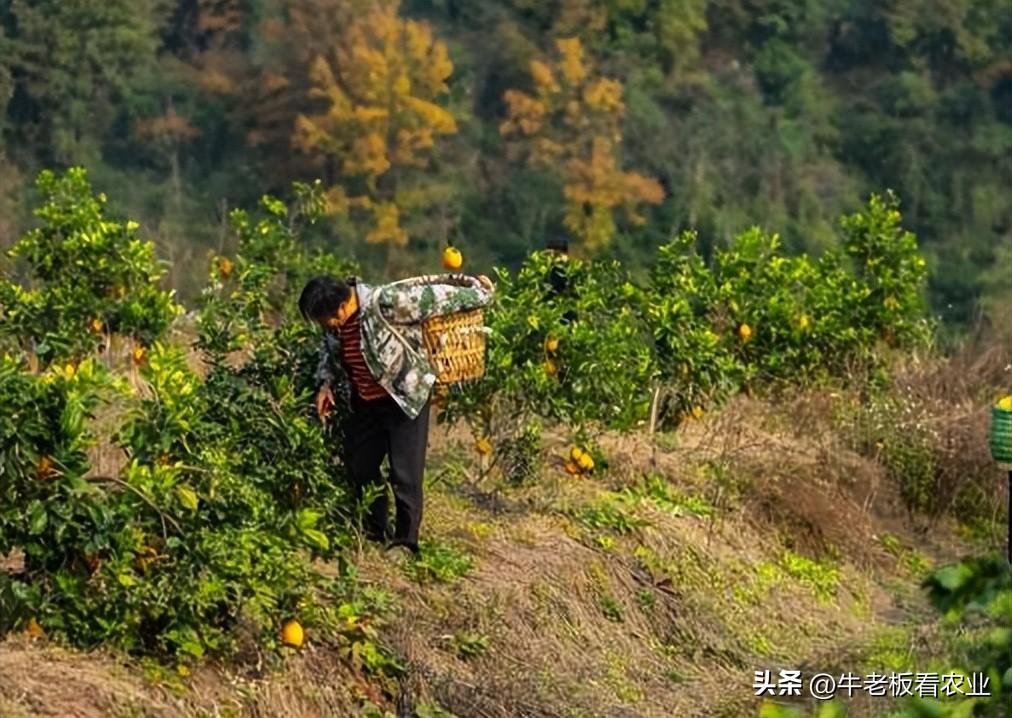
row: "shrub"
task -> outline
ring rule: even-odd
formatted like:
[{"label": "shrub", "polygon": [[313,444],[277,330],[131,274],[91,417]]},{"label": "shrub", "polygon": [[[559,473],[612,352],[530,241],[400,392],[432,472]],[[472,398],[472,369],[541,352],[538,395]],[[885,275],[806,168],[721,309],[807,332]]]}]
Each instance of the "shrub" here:
[{"label": "shrub", "polygon": [[[4,359],[0,400],[21,408],[8,414],[19,421],[5,428],[4,464],[19,472],[0,502],[0,550],[21,549],[25,554],[25,572],[0,584],[1,630],[32,620],[81,646],[106,641],[131,651],[199,657],[208,652],[226,653],[241,647],[246,638],[273,646],[275,631],[285,617],[300,614],[319,621],[338,621],[336,614],[313,607],[333,604],[343,588],[311,567],[313,555],[329,557],[348,541],[346,508],[332,443],[310,413],[307,377],[315,366],[316,340],[294,323],[278,328],[268,314],[273,311],[293,313],[283,296],[271,294],[277,276],[308,271],[307,259],[295,250],[290,213],[275,201],[267,199],[268,217],[253,226],[236,216],[242,254],[237,259],[239,289],[227,290],[221,282],[208,292],[201,316],[200,343],[208,369],[203,378],[189,368],[184,350],[155,343],[141,369],[147,390],[130,401],[130,410],[116,436],[129,461],[120,476],[87,478],[85,417],[96,407],[103,374],[88,360],[76,370],[53,368],[38,378],[24,373],[12,359]],[[44,482],[39,480],[41,456],[51,457]],[[227,354],[239,345],[247,352],[243,360]],[[228,279],[219,262],[217,277]]]},{"label": "shrub", "polygon": [[[533,254],[514,277],[499,269],[496,299],[486,315],[491,329],[487,374],[482,380],[451,397],[441,418],[447,421],[465,417],[480,436],[500,434],[514,435],[532,414],[578,427],[593,423],[621,429],[631,427],[647,416],[650,383],[655,371],[648,331],[640,318],[641,291],[630,282],[617,262],[589,262],[562,259],[546,251]],[[553,290],[550,279],[553,273],[566,275],[567,288],[559,294]]]},{"label": "shrub", "polygon": [[107,217],[105,195],[93,195],[85,170],[74,167],[62,175],[43,170],[36,182],[44,203],[34,212],[43,224],[20,239],[9,252],[9,256],[23,260],[31,287],[25,288],[10,279],[0,279],[0,343],[12,349],[32,351],[44,365],[54,361],[80,359],[103,346],[111,333],[128,336],[146,345],[161,337],[181,308],[173,302],[172,292],[164,291],[157,285],[164,271],[155,259],[153,245],[137,237],[138,224],[132,221],[120,222]]}]

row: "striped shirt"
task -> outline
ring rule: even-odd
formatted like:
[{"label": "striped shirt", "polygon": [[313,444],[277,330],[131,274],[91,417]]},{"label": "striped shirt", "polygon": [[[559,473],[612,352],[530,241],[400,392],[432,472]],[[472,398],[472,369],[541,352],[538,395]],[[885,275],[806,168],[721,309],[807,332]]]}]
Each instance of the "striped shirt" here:
[{"label": "striped shirt", "polygon": [[356,395],[364,401],[370,401],[385,398],[389,396],[388,392],[377,382],[366,364],[361,347],[361,334],[360,311],[356,310],[346,321],[340,329],[341,361]]}]

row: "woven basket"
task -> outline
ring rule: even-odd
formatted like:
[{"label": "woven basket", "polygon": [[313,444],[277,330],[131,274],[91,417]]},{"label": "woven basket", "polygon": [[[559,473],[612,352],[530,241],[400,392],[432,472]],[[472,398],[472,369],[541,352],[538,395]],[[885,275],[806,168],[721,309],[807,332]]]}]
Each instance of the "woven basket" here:
[{"label": "woven basket", "polygon": [[1012,464],[1012,411],[1006,410],[994,405],[992,409],[992,417],[990,437],[990,446],[992,458],[996,461],[1003,464]]},{"label": "woven basket", "polygon": [[484,314],[482,308],[468,311],[433,317],[422,323],[423,340],[429,359],[436,373],[436,388],[450,386],[480,379],[485,374],[487,337],[484,325]]}]

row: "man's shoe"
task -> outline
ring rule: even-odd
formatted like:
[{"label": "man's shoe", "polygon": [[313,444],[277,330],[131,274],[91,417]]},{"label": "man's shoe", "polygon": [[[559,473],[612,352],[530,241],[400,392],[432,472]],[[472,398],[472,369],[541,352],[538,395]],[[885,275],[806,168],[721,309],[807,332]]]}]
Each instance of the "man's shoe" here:
[{"label": "man's shoe", "polygon": [[412,556],[417,556],[421,552],[417,543],[396,539],[389,542],[386,548],[388,552],[406,553]]}]

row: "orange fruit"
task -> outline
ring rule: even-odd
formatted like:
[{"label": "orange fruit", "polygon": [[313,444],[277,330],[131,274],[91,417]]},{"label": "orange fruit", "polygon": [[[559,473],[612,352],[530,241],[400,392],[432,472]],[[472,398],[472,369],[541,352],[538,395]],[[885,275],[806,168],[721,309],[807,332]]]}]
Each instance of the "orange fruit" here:
[{"label": "orange fruit", "polygon": [[28,635],[34,638],[39,638],[45,635],[43,629],[35,617],[31,617],[26,624],[25,630]]},{"label": "orange fruit", "polygon": [[580,474],[580,469],[578,465],[571,461],[567,461],[564,465],[565,470],[568,474],[575,475]]},{"label": "orange fruit", "polygon": [[37,470],[37,476],[41,479],[48,479],[54,472],[54,466],[52,460],[47,456],[42,456],[39,460]]},{"label": "orange fruit", "polygon": [[463,257],[460,250],[452,246],[447,246],[444,250],[442,256],[442,263],[444,268],[450,271],[457,271],[463,266]]},{"label": "orange fruit", "polygon": [[300,623],[293,619],[286,622],[282,627],[280,636],[283,643],[289,646],[297,648],[302,646],[304,642],[304,630]]},{"label": "orange fruit", "polygon": [[753,331],[751,327],[746,323],[742,323],[738,329],[738,334],[742,341],[746,342],[753,336]]}]

